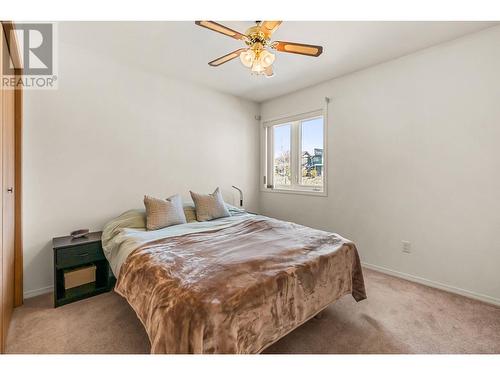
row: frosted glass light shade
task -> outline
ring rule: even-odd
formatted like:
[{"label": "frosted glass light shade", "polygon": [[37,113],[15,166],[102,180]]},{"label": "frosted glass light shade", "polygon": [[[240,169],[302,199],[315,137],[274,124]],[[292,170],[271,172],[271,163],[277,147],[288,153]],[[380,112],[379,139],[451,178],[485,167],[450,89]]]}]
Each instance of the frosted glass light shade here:
[{"label": "frosted glass light shade", "polygon": [[272,65],[275,59],[275,55],[266,50],[265,50],[263,51],[262,51],[259,57],[259,61],[261,65],[265,68],[266,68]]},{"label": "frosted glass light shade", "polygon": [[266,69],[261,65],[260,61],[255,61],[253,65],[252,66],[252,72],[259,73],[259,74],[263,72]]},{"label": "frosted glass light shade", "polygon": [[249,49],[250,50],[245,51],[240,54],[240,59],[243,65],[249,68],[252,67],[253,64],[255,60],[255,53],[254,51]]}]

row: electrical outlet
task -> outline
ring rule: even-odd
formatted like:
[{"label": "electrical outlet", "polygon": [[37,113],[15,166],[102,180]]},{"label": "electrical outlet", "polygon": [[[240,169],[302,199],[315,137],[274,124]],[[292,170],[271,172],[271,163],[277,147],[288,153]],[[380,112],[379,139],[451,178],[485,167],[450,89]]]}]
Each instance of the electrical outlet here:
[{"label": "electrical outlet", "polygon": [[403,240],[402,243],[402,251],[405,253],[411,253],[411,243],[412,242]]}]

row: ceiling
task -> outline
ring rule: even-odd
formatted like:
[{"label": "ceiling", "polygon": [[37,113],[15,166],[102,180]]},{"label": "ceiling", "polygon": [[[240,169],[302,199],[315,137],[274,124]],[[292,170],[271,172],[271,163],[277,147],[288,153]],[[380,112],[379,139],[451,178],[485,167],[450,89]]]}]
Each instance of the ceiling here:
[{"label": "ceiling", "polygon": [[[60,22],[58,32],[59,40],[103,53],[150,71],[208,86],[214,89],[258,102],[272,98],[380,63],[412,52],[499,24],[498,22],[447,22],[415,21],[409,22],[341,21],[285,21],[275,33],[272,39],[323,45],[324,53],[317,58],[277,52],[277,57],[274,64],[275,76],[271,78],[253,75],[236,59],[216,68],[208,66],[209,61],[244,46],[242,42],[197,26],[193,22],[166,21],[162,22]],[[243,32],[255,23],[243,21],[218,21],[231,28]]]}]

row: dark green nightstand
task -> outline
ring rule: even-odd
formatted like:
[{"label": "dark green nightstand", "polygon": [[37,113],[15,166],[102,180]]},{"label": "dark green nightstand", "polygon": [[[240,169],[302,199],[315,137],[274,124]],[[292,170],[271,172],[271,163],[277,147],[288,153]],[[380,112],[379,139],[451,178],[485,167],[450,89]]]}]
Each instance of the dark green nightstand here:
[{"label": "dark green nightstand", "polygon": [[[56,307],[86,298],[102,293],[110,291],[113,287],[116,280],[111,271],[108,262],[103,253],[101,242],[101,236],[102,232],[93,232],[84,237],[73,240],[71,236],[59,237],[53,239],[54,260],[54,307]],[[96,265],[96,281],[65,290],[64,283],[64,271],[75,269],[87,265]]]}]

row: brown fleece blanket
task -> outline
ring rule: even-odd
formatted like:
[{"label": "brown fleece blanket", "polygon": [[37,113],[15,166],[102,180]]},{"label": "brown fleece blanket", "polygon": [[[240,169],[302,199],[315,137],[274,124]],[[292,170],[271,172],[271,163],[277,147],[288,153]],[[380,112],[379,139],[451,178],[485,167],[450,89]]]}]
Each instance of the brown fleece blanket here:
[{"label": "brown fleece blanket", "polygon": [[356,247],[347,240],[335,234],[261,216],[256,216],[222,229],[167,238],[148,243],[130,254],[122,266],[115,290],[130,303],[145,327],[150,339],[152,353],[258,353],[344,295],[350,292],[357,302],[366,298],[362,271]]}]

